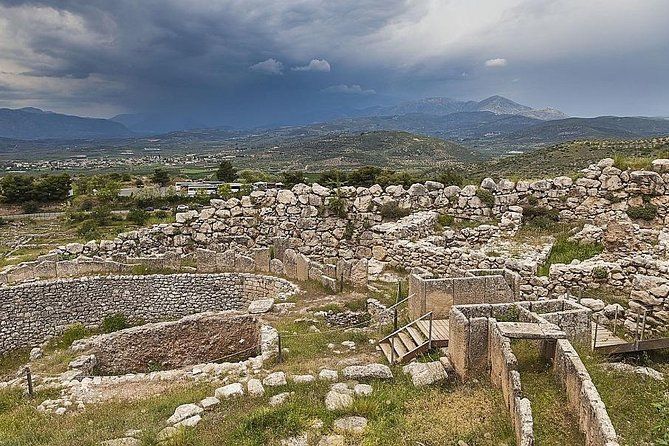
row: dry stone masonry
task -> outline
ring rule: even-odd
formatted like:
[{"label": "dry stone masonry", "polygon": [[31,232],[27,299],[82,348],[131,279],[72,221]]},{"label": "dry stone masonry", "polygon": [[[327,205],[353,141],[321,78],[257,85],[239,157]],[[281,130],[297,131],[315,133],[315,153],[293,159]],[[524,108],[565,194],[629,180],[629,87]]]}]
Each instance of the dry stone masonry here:
[{"label": "dry stone masonry", "polygon": [[87,325],[99,325],[105,316],[122,313],[132,321],[150,322],[177,318],[205,311],[240,310],[246,311],[252,301],[261,299],[286,297],[297,292],[296,286],[286,280],[274,277],[240,273],[225,273],[221,274],[186,274],[131,276],[99,276],[29,283],[0,289],[0,354],[22,347],[38,345],[48,338],[58,335],[66,326],[76,323]]}]

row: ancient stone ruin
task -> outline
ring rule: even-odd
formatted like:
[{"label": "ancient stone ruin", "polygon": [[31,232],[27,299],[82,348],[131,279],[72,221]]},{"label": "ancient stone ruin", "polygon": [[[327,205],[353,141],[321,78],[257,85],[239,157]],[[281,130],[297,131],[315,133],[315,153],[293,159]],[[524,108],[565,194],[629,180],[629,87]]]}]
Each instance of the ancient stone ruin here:
[{"label": "ancient stone ruin", "polygon": [[[73,367],[72,380],[82,380],[90,374],[150,373],[205,363],[208,371],[235,368],[258,370],[272,343],[266,326],[255,316],[296,295],[299,283],[316,284],[334,295],[346,288],[378,292],[377,286],[408,275],[408,297],[389,307],[374,299],[367,300],[366,318],[331,317],[331,326],[362,326],[364,322],[394,327],[377,345],[391,364],[406,363],[432,349],[447,348],[443,363],[410,363],[405,371],[418,383],[433,382],[450,373],[462,380],[485,376],[502,391],[520,445],[534,444],[531,402],[524,398],[511,344],[514,339],[531,339],[552,364],[553,375],[564,391],[588,445],[614,446],[618,441],[605,407],[573,345],[621,350],[650,348],[644,336],[662,336],[669,328],[669,219],[669,173],[666,160],[653,163],[654,171],[621,171],[607,158],[583,170],[577,178],[560,177],[529,182],[485,179],[480,186],[447,186],[434,182],[404,186],[341,187],[335,190],[315,184],[299,184],[290,189],[257,190],[245,197],[211,200],[210,206],[177,214],[175,222],[120,234],[116,239],[68,244],[34,261],[4,268],[0,273],[0,355],[22,347],[34,347],[59,334],[70,324],[99,325],[106,316],[121,313],[140,326],[92,338],[79,346],[85,354]],[[537,243],[526,243],[516,236],[538,211],[550,212],[562,223],[580,223],[568,236],[569,242],[602,246],[589,259],[546,265],[546,274],[539,274],[555,245],[555,237],[538,237]],[[583,292],[605,289],[629,295],[627,306],[582,296]],[[238,382],[217,390],[216,399],[245,393]],[[396,312],[407,307],[409,325],[397,326]],[[369,371],[371,377],[389,379],[386,366]],[[331,395],[331,405],[352,404],[347,397]],[[219,358],[234,358],[235,365],[216,364]],[[341,388],[339,394],[349,396],[357,390]],[[247,392],[260,391],[249,380]],[[628,340],[617,337],[618,330],[625,331]]]}]

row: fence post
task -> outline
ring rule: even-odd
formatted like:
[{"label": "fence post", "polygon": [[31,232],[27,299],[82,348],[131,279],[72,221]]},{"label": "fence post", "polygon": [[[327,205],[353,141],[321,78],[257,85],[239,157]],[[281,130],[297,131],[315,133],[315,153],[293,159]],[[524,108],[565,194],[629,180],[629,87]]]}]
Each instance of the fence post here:
[{"label": "fence post", "polygon": [[618,313],[620,311],[616,305],[616,311],[615,311],[613,327],[613,331],[614,337],[617,333]]},{"label": "fence post", "polygon": [[642,328],[640,340],[642,341],[644,340],[645,330],[646,319],[647,313],[647,309],[644,309],[644,312],[642,320]]},{"label": "fence post", "polygon": [[395,362],[395,340],[394,336],[391,336],[390,340],[391,354],[391,364],[392,366]]},{"label": "fence post", "polygon": [[637,312],[636,316],[635,331],[635,350],[639,349],[638,348],[639,336],[639,315]]},{"label": "fence post", "polygon": [[432,348],[432,330],[433,318],[433,314],[434,313],[430,312],[429,327],[429,333],[428,346],[428,350],[429,352]]},{"label": "fence post", "polygon": [[282,340],[280,332],[278,335],[278,350],[277,361],[278,363],[282,363],[283,362],[282,351]]},{"label": "fence post", "polygon": [[598,325],[599,325],[597,317],[593,317],[594,322],[595,324],[594,337],[593,342],[593,346],[592,350],[594,351],[596,347],[597,338],[598,334]]},{"label": "fence post", "polygon": [[29,396],[32,397],[34,392],[33,391],[33,384],[31,371],[29,367],[26,367],[25,370],[27,382],[28,392]]}]

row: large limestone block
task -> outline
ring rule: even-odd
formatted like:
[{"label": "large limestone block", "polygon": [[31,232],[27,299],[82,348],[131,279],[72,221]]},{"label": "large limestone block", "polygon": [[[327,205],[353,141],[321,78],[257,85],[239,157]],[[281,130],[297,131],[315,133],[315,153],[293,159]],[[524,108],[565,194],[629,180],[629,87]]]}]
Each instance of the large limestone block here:
[{"label": "large limestone block", "polygon": [[411,376],[412,382],[416,387],[424,386],[439,382],[447,379],[447,374],[442,363],[438,360],[433,362],[426,363],[414,362],[403,367],[403,372]]},{"label": "large limestone block", "polygon": [[393,377],[391,369],[387,365],[381,364],[366,364],[368,365],[350,366],[343,369],[342,373],[345,378],[354,380],[377,379],[392,379]]}]

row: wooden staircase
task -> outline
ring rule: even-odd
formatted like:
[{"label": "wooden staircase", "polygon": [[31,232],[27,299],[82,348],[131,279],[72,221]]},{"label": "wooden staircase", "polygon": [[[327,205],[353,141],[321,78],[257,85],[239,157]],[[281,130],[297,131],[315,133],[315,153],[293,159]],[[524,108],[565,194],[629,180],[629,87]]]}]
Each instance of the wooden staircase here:
[{"label": "wooden staircase", "polygon": [[427,352],[432,348],[444,347],[448,345],[448,320],[432,320],[432,313],[430,312],[398,329],[378,342],[378,346],[391,364],[399,364],[407,362],[414,358]]}]

